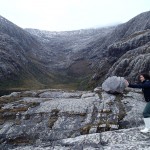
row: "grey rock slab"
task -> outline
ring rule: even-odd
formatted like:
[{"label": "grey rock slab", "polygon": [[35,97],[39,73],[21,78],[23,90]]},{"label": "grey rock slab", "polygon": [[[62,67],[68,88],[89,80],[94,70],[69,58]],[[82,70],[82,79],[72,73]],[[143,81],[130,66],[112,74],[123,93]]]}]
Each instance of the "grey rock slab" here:
[{"label": "grey rock slab", "polygon": [[96,133],[97,129],[97,126],[94,126],[96,127],[92,127],[89,131],[89,134]]},{"label": "grey rock slab", "polygon": [[77,97],[78,98],[79,97],[80,98],[83,92],[77,91],[78,92],[74,92],[60,91],[48,91],[44,92],[40,94],[39,93],[39,97],[44,98],[70,98],[75,97],[73,98]]},{"label": "grey rock slab", "polygon": [[[70,148],[67,148],[63,146],[58,146],[50,147],[46,147],[36,146],[38,147],[30,146],[26,146],[22,147],[24,146],[15,148],[11,149],[13,150],[70,150]],[[10,149],[9,148],[9,150],[10,150]]]},{"label": "grey rock slab", "polygon": [[7,97],[5,98],[15,97],[19,96],[21,92],[12,92],[11,94],[2,96],[0,97],[4,98]]},{"label": "grey rock slab", "polygon": [[7,124],[6,122],[0,130],[0,133],[1,135],[6,133],[6,132],[15,124],[11,122],[7,122]]},{"label": "grey rock slab", "polygon": [[[94,144],[92,143],[99,144],[104,146],[104,149],[110,149],[112,147],[117,148],[117,144],[119,149],[120,147],[120,150],[122,145],[123,147],[128,144],[128,148],[131,149],[132,147],[141,148],[142,148],[143,146],[144,150],[150,146],[149,139],[150,134],[143,134],[139,132],[140,128],[133,128],[129,129],[124,129],[116,131],[109,131],[101,133],[92,134],[80,136],[75,138],[70,138],[62,140],[61,139],[61,143],[71,145],[82,144],[86,145],[88,143]],[[105,145],[102,144],[106,143],[105,144]],[[140,142],[137,142],[138,141]]]},{"label": "grey rock slab", "polygon": [[23,98],[18,102],[23,102],[21,101],[29,103],[32,102],[37,102],[41,103],[42,102],[50,100],[49,101],[54,98],[43,98],[29,97],[25,97]]},{"label": "grey rock slab", "polygon": [[28,110],[27,113],[35,113],[46,112],[50,112],[55,109],[57,109],[61,112],[67,112],[82,113],[86,113],[87,108],[92,105],[95,101],[99,100],[98,97],[92,97],[88,98],[82,99],[71,98],[63,99],[65,98],[57,99],[57,98],[53,100],[44,102],[40,104],[40,106],[36,108]]},{"label": "grey rock slab", "polygon": [[[46,91],[36,91],[41,94],[46,92],[50,93],[51,91],[53,96],[43,98],[36,94],[36,97],[23,97],[19,100],[2,106],[2,111],[3,115],[6,113],[8,108],[10,113],[17,110],[13,108],[22,108],[22,104],[38,103],[39,104],[33,107],[29,107],[26,111],[16,112],[16,119],[7,121],[0,125],[1,130],[0,130],[2,146],[10,147],[6,144],[11,138],[14,142],[21,137],[28,139],[32,139],[34,145],[17,145],[16,149],[44,149],[73,149],[71,150],[82,149],[119,149],[127,147],[127,149],[140,149],[147,150],[149,143],[149,134],[142,134],[138,131],[142,128],[143,123],[142,122],[141,113],[146,103],[143,100],[143,95],[139,92],[128,89],[124,94],[114,95],[103,91],[98,94],[94,92],[89,91],[77,92],[77,96],[75,91],[68,91],[66,92],[58,90]],[[54,92],[57,93],[67,93],[67,96],[61,97],[55,96],[57,97],[53,97]],[[127,129],[120,129],[120,123],[128,122],[130,124],[126,126]],[[122,110],[123,109],[125,115],[120,120],[119,116]],[[105,132],[106,130],[110,130],[109,132]]]},{"label": "grey rock slab", "polygon": [[95,95],[95,93],[91,92],[92,93],[87,93],[83,94],[81,98],[94,97]]},{"label": "grey rock slab", "polygon": [[54,124],[52,128],[54,130],[58,129],[63,130],[72,130],[79,129],[81,126],[81,122],[85,121],[84,120],[80,115],[78,115],[73,117],[63,116],[59,117],[55,123]]},{"label": "grey rock slab", "polygon": [[117,108],[115,101],[116,100],[116,96],[112,94],[108,94],[107,92],[102,92],[101,95],[102,99],[101,102],[102,100],[101,108],[104,112],[105,111],[109,110],[107,111],[111,110],[114,114],[118,114],[119,112],[118,106]]},{"label": "grey rock slab", "polygon": [[124,104],[125,112],[126,110],[126,115],[123,119],[122,121],[128,122],[127,123],[127,125],[125,126],[130,127],[138,126],[143,124],[144,126],[143,119],[143,115],[142,115],[144,108],[146,104],[146,101],[145,103],[144,98],[142,94],[131,92],[127,93],[129,94],[125,94],[123,99],[122,102]]}]

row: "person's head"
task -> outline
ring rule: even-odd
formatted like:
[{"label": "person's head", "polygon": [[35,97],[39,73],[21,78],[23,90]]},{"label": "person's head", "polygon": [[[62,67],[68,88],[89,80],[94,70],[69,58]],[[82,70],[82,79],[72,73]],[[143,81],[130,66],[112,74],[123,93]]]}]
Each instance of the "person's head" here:
[{"label": "person's head", "polygon": [[142,82],[145,80],[150,80],[150,78],[149,74],[143,73],[142,72],[139,76],[139,80]]}]

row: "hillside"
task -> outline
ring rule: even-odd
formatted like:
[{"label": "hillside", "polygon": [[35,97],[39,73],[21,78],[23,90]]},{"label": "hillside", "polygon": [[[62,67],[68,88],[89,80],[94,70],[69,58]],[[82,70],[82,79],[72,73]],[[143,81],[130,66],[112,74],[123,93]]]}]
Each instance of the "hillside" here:
[{"label": "hillside", "polygon": [[[1,17],[0,21],[1,27],[0,31],[1,35],[1,52],[1,63],[0,67],[1,71],[0,77],[1,84],[1,88],[6,88],[11,87],[18,88],[16,87],[25,88],[37,88],[52,87],[61,85],[66,84],[75,83],[75,87],[77,87],[78,82],[81,81],[80,76],[85,77],[90,73],[91,75],[92,71],[89,67],[90,62],[86,61],[82,61],[82,57],[81,54],[82,50],[86,48],[90,41],[94,41],[96,37],[105,36],[110,32],[111,32],[113,28],[96,29],[84,30],[71,31],[67,32],[53,32],[43,31],[32,29],[22,29],[6,19]],[[79,66],[73,65],[77,61]],[[82,68],[78,69],[80,65]]]},{"label": "hillside", "polygon": [[150,26],[150,11],[143,13],[133,18],[126,23],[117,26],[114,31],[110,34],[106,41],[100,48],[100,50],[105,47],[105,48],[102,55],[100,55],[101,59],[97,62],[97,69],[91,80],[90,84],[94,86],[101,83],[102,83],[103,79],[109,76],[116,75],[125,77],[132,81],[138,80],[136,79],[137,75],[141,72],[146,72],[148,73],[150,71],[149,60],[147,60],[149,56],[149,44],[150,40],[149,36]]},{"label": "hillside", "polygon": [[[1,63],[0,67],[1,73],[0,71],[0,76],[1,88],[16,87],[29,86],[27,87],[31,88],[31,86],[35,84],[38,86],[42,86],[42,82],[40,82],[40,76],[47,77],[48,80],[50,80],[46,73],[46,68],[43,69],[43,65],[39,62],[37,67],[36,60],[36,53],[40,53],[42,50],[42,45],[31,35],[30,34],[14,24],[2,17],[0,17],[0,26],[1,24],[0,33],[0,63]],[[38,72],[39,77],[35,75],[37,75]]]},{"label": "hillside", "polygon": [[[93,88],[102,82],[107,76],[116,75],[124,76],[132,81],[136,80],[135,77],[139,72],[147,72],[150,70],[149,61],[149,46],[150,12],[145,12],[133,18],[127,22],[118,26],[96,29],[69,31],[58,32],[42,31],[35,29],[22,29],[6,19],[0,16],[0,26],[1,24],[0,33],[0,74],[1,88],[5,89],[8,88],[44,88],[48,87],[59,88],[75,88],[82,89]],[[138,59],[142,60],[136,63]]]}]

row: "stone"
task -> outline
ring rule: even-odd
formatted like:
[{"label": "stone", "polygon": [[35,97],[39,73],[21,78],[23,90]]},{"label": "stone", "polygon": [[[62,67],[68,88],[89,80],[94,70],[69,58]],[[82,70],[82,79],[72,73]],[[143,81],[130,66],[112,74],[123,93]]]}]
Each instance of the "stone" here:
[{"label": "stone", "polygon": [[102,89],[101,87],[96,87],[94,90],[94,92],[99,93],[103,90]]},{"label": "stone", "polygon": [[86,93],[81,96],[81,98],[94,97],[95,95],[95,93],[91,93],[93,92],[89,93]]},{"label": "stone", "polygon": [[111,76],[113,77],[109,77],[103,82],[102,87],[103,90],[110,93],[122,93],[125,89],[126,88],[125,79],[123,77]]},{"label": "stone", "polygon": [[96,133],[97,130],[97,126],[92,126],[94,127],[91,127],[90,131],[89,129],[89,134],[91,134]]},{"label": "stone", "polygon": [[114,130],[118,129],[120,127],[117,125],[110,124],[109,127]]}]

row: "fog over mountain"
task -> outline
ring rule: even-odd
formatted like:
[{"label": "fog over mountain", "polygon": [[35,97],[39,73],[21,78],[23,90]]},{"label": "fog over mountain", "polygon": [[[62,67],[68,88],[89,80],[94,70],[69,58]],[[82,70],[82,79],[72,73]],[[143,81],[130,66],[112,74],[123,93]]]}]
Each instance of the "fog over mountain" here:
[{"label": "fog over mountain", "polygon": [[15,24],[0,16],[0,80],[2,88],[13,87],[28,88],[35,87],[33,88],[55,87],[58,85],[65,85],[81,89],[94,87],[99,84],[108,76],[115,75],[124,76],[133,81],[135,76],[140,72],[150,71],[149,59],[150,47],[149,49],[150,19],[150,12],[145,12],[133,18],[126,23],[111,27],[71,31],[55,32],[43,31],[36,29],[23,29],[15,25]]}]

